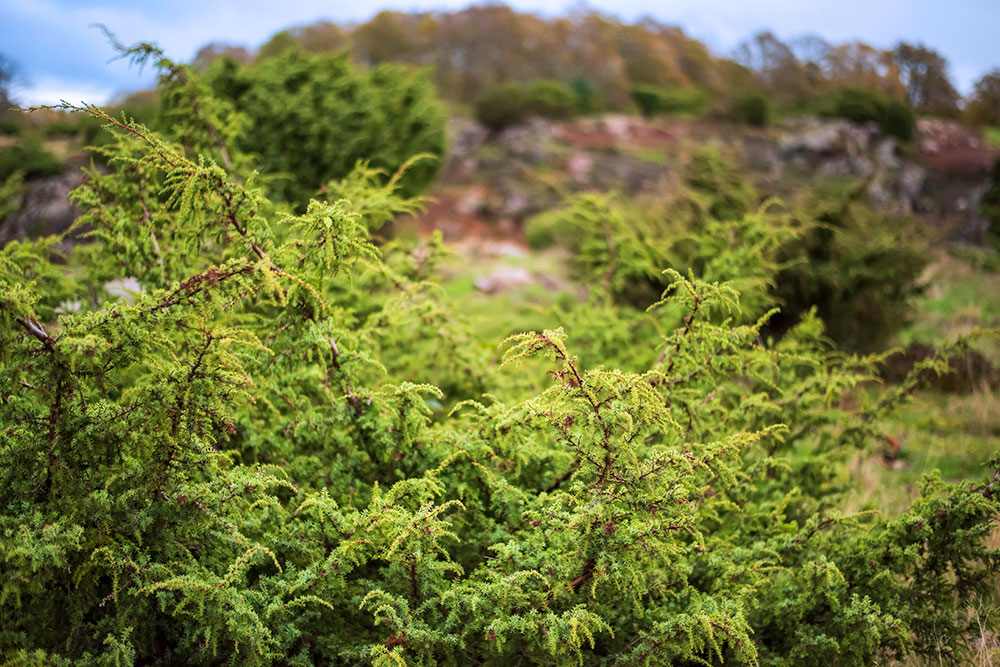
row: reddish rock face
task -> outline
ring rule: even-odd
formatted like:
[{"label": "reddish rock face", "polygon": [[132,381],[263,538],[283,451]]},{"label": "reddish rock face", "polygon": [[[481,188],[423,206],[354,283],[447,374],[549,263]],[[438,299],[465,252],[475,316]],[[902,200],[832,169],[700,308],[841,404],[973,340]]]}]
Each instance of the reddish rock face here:
[{"label": "reddish rock face", "polygon": [[985,144],[980,133],[951,120],[927,118],[922,118],[917,121],[917,138],[921,161],[936,169],[960,175],[977,176],[985,176],[996,158],[1000,155],[1000,151]]}]

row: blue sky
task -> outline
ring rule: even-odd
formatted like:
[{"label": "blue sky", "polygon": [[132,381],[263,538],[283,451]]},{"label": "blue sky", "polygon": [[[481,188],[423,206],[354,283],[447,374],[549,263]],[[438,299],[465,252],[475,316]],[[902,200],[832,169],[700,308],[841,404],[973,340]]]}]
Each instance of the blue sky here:
[{"label": "blue sky", "polygon": [[[257,47],[280,29],[324,19],[340,22],[363,21],[381,9],[422,10],[457,9],[470,3],[451,0],[414,0],[398,3],[292,0],[175,0],[169,3],[155,0],[0,0],[0,53],[18,64],[23,80],[14,94],[22,104],[51,103],[60,99],[104,103],[117,94],[148,86],[153,78],[149,70],[141,74],[123,62],[107,63],[115,55],[100,32],[88,25],[103,22],[125,42],[156,41],[173,59],[188,60],[205,42],[222,41]],[[1000,65],[1000,0],[592,0],[587,5],[630,21],[647,14],[682,27],[690,34],[705,41],[717,54],[729,54],[742,39],[766,27],[785,40],[806,33],[815,33],[834,43],[857,39],[885,48],[901,40],[924,43],[940,51],[950,61],[952,76],[961,91],[966,93],[981,74]],[[512,6],[549,15],[561,14],[571,5],[563,0],[513,0]]]}]

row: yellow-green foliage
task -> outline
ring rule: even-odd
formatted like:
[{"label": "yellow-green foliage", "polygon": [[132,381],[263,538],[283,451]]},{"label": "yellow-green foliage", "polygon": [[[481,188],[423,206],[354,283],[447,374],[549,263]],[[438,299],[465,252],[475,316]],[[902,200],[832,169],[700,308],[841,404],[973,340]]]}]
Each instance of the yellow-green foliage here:
[{"label": "yellow-green foliage", "polygon": [[8,177],[0,187],[0,221],[7,217],[6,216],[15,211],[19,208],[18,200],[23,189],[23,172],[15,172]]},{"label": "yellow-green foliage", "polygon": [[632,87],[630,93],[642,116],[650,117],[663,114],[697,114],[704,108],[708,101],[707,95],[702,91],[696,88],[685,88],[681,87],[663,88],[654,85],[638,84]]},{"label": "yellow-green foliage", "polygon": [[527,225],[528,238],[539,247],[554,241],[570,248],[578,278],[621,301],[645,308],[665,285],[658,271],[663,268],[692,269],[705,280],[730,281],[740,290],[745,317],[753,320],[774,307],[781,309],[764,327],[765,334],[780,334],[794,326],[810,309],[816,309],[832,339],[848,350],[867,352],[883,349],[898,329],[907,323],[919,286],[918,279],[927,261],[927,251],[911,221],[892,218],[860,201],[865,184],[857,184],[841,197],[811,197],[793,208],[776,199],[761,200],[757,192],[718,152],[710,149],[694,155],[686,171],[686,186],[670,196],[631,201],[616,195],[577,194],[563,208],[541,214]]},{"label": "yellow-green foliage", "polygon": [[[518,333],[501,344],[499,373],[432,283],[441,242],[375,248],[369,235],[387,216],[416,206],[363,165],[296,216],[278,212],[255,177],[235,174],[246,157],[213,140],[226,134],[196,109],[184,95],[192,136],[206,136],[231,167],[91,107],[83,110],[108,124],[111,173],[92,171],[74,195],[94,240],[63,257],[56,237],[0,248],[0,654],[12,664],[718,665],[867,665],[909,652],[961,659],[968,635],[982,629],[962,610],[994,587],[998,554],[984,543],[1000,511],[997,462],[976,482],[948,486],[931,477],[911,511],[894,520],[838,513],[847,458],[879,441],[882,417],[916,388],[914,378],[854,411],[841,407],[844,394],[871,377],[879,360],[835,354],[822,341],[822,323],[808,315],[776,345],[762,343],[763,318],[747,317],[733,283],[668,270],[661,299],[645,313],[607,300],[616,278],[568,317],[576,329]],[[112,296],[108,279],[135,277],[141,289],[126,299]],[[525,374],[536,376],[540,390],[523,390]]]}]

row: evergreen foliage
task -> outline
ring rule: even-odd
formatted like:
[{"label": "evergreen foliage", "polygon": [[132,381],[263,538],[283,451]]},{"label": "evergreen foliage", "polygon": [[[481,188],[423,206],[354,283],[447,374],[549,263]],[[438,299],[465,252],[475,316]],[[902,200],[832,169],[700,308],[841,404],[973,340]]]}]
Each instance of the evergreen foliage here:
[{"label": "evergreen foliage", "polygon": [[827,326],[827,334],[847,349],[871,352],[884,348],[898,331],[911,320],[914,296],[921,290],[920,277],[928,261],[928,248],[918,227],[907,219],[894,219],[864,203],[864,183],[860,183],[838,198],[810,202],[800,222],[802,233],[781,248],[776,259],[782,267],[776,278],[774,293],[784,306],[785,313],[772,322],[775,330],[780,331],[795,324],[797,314],[815,306]]},{"label": "evergreen foliage", "polygon": [[[399,65],[385,64],[363,71],[351,63],[347,54],[307,54],[292,48],[279,55],[245,67],[228,58],[219,59],[206,73],[206,84],[217,97],[238,111],[243,126],[234,144],[243,152],[254,155],[258,169],[266,174],[282,176],[270,183],[273,194],[301,208],[328,181],[345,177],[360,159],[391,175],[415,155],[426,154],[428,158],[412,164],[398,182],[402,192],[412,196],[422,191],[438,173],[446,144],[444,111],[425,72]],[[167,101],[168,116],[176,106],[176,100]]]},{"label": "evergreen foliage", "polygon": [[[762,213],[743,216],[737,236],[705,235],[712,253],[699,271],[662,273],[663,296],[646,311],[615,304],[606,296],[665,266],[628,225],[594,200],[587,218],[614,242],[584,246],[596,280],[592,299],[563,318],[572,328],[519,333],[501,343],[500,374],[432,283],[441,243],[372,245],[370,233],[395,214],[420,205],[401,191],[400,176],[360,164],[297,214],[283,213],[228,139],[241,120],[166,63],[174,139],[92,107],[78,109],[106,123],[110,172],[92,169],[74,196],[95,241],[62,256],[58,237],[8,245],[0,251],[0,652],[9,664],[717,665],[864,665],[909,653],[960,659],[973,622],[962,610],[992,592],[1000,553],[984,544],[1000,513],[1000,460],[990,464],[977,484],[946,484],[931,476],[911,511],[894,520],[840,513],[846,459],[878,441],[883,417],[913,392],[921,372],[945,368],[949,349],[921,364],[907,381],[868,400],[858,387],[872,378],[881,358],[837,354],[823,341],[821,320],[808,314],[777,343],[765,344],[760,333],[770,313],[751,314],[730,278],[770,284],[776,268],[760,238]],[[114,298],[107,281],[134,277],[142,288],[128,298]],[[850,391],[862,405],[849,410],[840,399]]]},{"label": "evergreen foliage", "polygon": [[602,108],[602,102],[597,87],[591,79],[581,75],[576,75],[570,79],[569,86],[575,96],[577,112],[581,114],[588,114],[596,112]]},{"label": "evergreen foliage", "polygon": [[527,85],[526,92],[530,112],[540,117],[554,119],[564,119],[572,117],[575,113],[579,99],[576,93],[568,86],[557,81],[549,80],[536,80]]},{"label": "evergreen foliage", "polygon": [[908,321],[919,289],[919,277],[927,262],[927,250],[911,222],[893,219],[863,203],[864,183],[855,184],[839,197],[808,199],[791,207],[775,199],[760,201],[760,195],[718,151],[707,148],[691,158],[685,176],[687,186],[670,198],[631,201],[619,196],[580,195],[571,199],[563,208],[539,215],[528,226],[529,239],[541,247],[552,240],[570,249],[577,276],[613,295],[619,302],[646,307],[666,284],[657,269],[666,266],[681,270],[692,268],[701,277],[733,283],[740,291],[745,318],[755,319],[774,307],[780,308],[763,327],[765,333],[778,336],[796,325],[803,316],[815,308],[829,337],[848,350],[866,352],[881,350]]},{"label": "evergreen foliage", "polygon": [[526,93],[522,85],[509,83],[487,91],[476,100],[474,110],[476,120],[481,124],[493,132],[499,132],[506,128],[523,122],[529,117],[529,109]]},{"label": "evergreen foliage", "polygon": [[4,220],[8,215],[16,211],[20,208],[20,198],[23,191],[23,173],[19,172],[15,172],[0,185],[0,221]]}]

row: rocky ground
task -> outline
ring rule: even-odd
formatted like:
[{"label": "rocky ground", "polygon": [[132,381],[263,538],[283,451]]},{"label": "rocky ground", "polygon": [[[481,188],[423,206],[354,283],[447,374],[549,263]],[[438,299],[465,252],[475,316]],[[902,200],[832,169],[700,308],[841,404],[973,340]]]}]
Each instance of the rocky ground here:
[{"label": "rocky ground", "polygon": [[[441,177],[431,192],[427,211],[411,222],[424,232],[439,228],[448,240],[477,244],[480,239],[501,239],[519,246],[523,223],[535,213],[551,208],[572,192],[617,190],[629,195],[671,191],[691,154],[710,144],[741,166],[767,193],[791,194],[805,186],[835,180],[864,180],[871,203],[901,214],[916,214],[943,228],[952,239],[974,244],[982,241],[986,223],[977,214],[988,171],[1000,151],[985,144],[981,136],[955,122],[921,118],[916,139],[911,146],[899,146],[893,138],[882,136],[875,125],[857,126],[846,121],[805,117],[787,119],[775,127],[763,129],[672,118],[650,120],[616,114],[590,117],[559,123],[536,120],[493,135],[469,119],[456,118],[451,121],[451,148]],[[28,182],[19,210],[0,222],[0,242],[64,230],[77,214],[66,196],[81,180],[82,156],[68,156],[65,174]]]},{"label": "rocky ground", "polygon": [[556,205],[568,192],[616,190],[631,195],[670,190],[687,159],[702,146],[713,145],[744,168],[764,191],[779,194],[813,183],[834,180],[864,180],[871,203],[899,214],[915,214],[928,219],[929,224],[944,225],[953,239],[969,243],[981,243],[986,224],[977,214],[989,167],[1000,152],[984,143],[978,134],[951,121],[921,119],[913,146],[901,146],[892,138],[881,135],[876,125],[858,126],[845,121],[805,117],[788,119],[775,128],[759,129],[675,119],[647,120],[634,116],[608,115],[558,123],[536,120],[493,136],[471,121],[456,118],[452,123],[452,147],[441,179],[430,194],[432,199],[427,211],[414,221],[423,230],[439,229],[451,240],[487,237],[517,239],[520,228],[531,215]]}]

